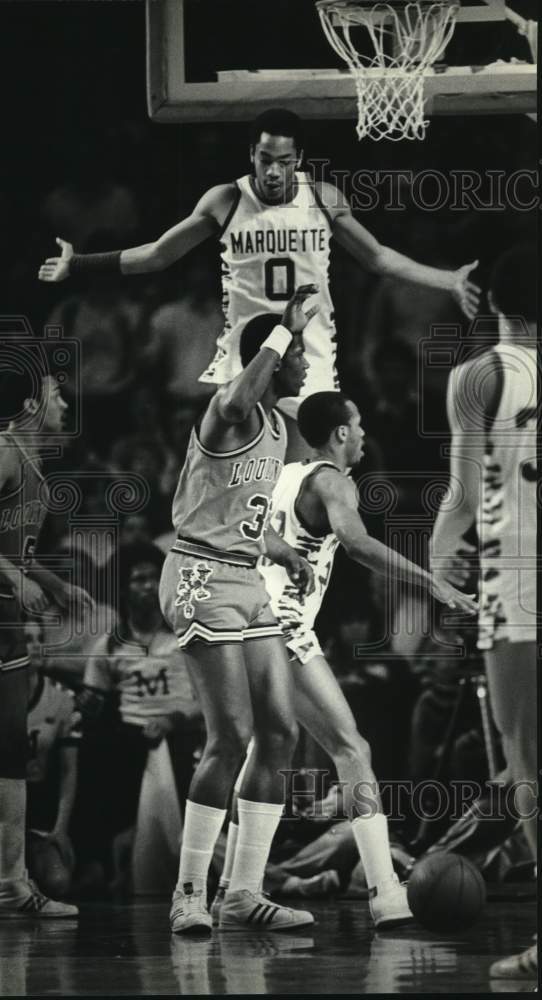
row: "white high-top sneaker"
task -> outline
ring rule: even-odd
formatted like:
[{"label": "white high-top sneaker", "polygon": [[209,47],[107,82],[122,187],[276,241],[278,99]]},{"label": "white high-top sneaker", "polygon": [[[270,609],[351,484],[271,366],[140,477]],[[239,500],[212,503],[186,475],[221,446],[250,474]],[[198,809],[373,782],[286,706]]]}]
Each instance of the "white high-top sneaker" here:
[{"label": "white high-top sneaker", "polygon": [[27,877],[6,886],[0,893],[0,918],[11,919],[25,918],[40,919],[56,919],[77,918],[79,914],[77,906],[50,899],[40,891],[35,882]]},{"label": "white high-top sneaker", "polygon": [[413,915],[408,904],[406,886],[400,883],[398,878],[396,874],[389,881],[369,890],[369,903],[371,915],[376,927],[381,929],[412,921]]},{"label": "white high-top sneaker", "polygon": [[247,928],[262,931],[289,930],[314,924],[314,917],[308,911],[299,911],[274,903],[263,895],[254,893],[248,890],[228,891],[220,907],[219,924],[219,930],[242,930]]},{"label": "white high-top sneaker", "polygon": [[194,890],[192,882],[186,882],[182,890],[175,888],[170,913],[170,924],[172,933],[182,933],[212,931],[212,919],[207,909],[206,894],[202,889]]},{"label": "white high-top sneaker", "polygon": [[496,979],[519,980],[531,980],[536,981],[538,977],[538,966],[537,945],[535,944],[519,954],[513,955],[495,962],[490,966],[489,973],[490,978]]}]

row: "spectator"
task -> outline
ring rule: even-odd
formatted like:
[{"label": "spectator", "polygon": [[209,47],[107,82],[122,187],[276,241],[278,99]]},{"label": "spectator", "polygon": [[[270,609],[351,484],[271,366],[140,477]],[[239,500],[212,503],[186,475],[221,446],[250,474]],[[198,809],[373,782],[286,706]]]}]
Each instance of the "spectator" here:
[{"label": "spectator", "polygon": [[121,519],[119,540],[121,545],[129,545],[139,543],[150,543],[152,539],[152,533],[147,513],[137,512],[124,515]]},{"label": "spectator", "polygon": [[[163,621],[158,602],[158,587],[164,556],[153,544],[140,542],[120,547],[109,568],[110,578],[118,580],[119,625],[116,633],[100,637],[94,645],[86,667],[82,700],[85,718],[97,717],[108,703],[113,709],[113,724],[107,731],[101,730],[86,757],[86,775],[92,800],[85,804],[93,828],[91,849],[106,865],[112,836],[133,829],[136,819],[142,779],[149,751],[167,738],[180,807],[186,799],[192,772],[194,752],[202,743],[201,715],[175,636]],[[96,774],[101,772],[101,781],[96,781]]]},{"label": "spectator", "polygon": [[88,652],[98,636],[112,633],[115,627],[116,615],[111,605],[112,597],[112,588],[103,570],[81,544],[81,539],[75,540],[67,536],[54,551],[63,563],[58,568],[58,576],[81,586],[93,599],[95,605],[80,610],[79,614],[58,612],[61,622],[54,622],[45,617],[42,625],[47,652],[44,658],[44,669],[48,676],[77,691],[82,684]]},{"label": "spectator", "polygon": [[[69,373],[65,394],[73,407],[79,401],[82,412],[82,429],[88,447],[103,455],[110,443],[112,434],[122,434],[130,431],[130,393],[136,379],[138,339],[143,308],[120,287],[114,276],[100,275],[77,294],[64,299],[54,307],[48,319],[48,325],[62,327],[67,335],[78,340],[81,345],[80,369]],[[91,252],[95,245],[92,241],[85,246]],[[103,233],[99,241],[103,248]]]},{"label": "spectator", "polygon": [[[110,174],[109,162],[103,147],[103,136],[97,142],[89,135],[86,140],[76,142],[73,154],[76,159],[66,170],[67,179],[49,192],[42,205],[41,212],[45,224],[54,235],[62,234],[79,249],[88,245],[90,241],[103,235],[104,231],[110,233],[116,245],[135,239],[140,225],[139,211],[133,195],[129,188],[115,181]],[[98,157],[101,150],[101,163]]]},{"label": "spectator", "polygon": [[140,433],[118,439],[113,445],[110,456],[110,467],[113,472],[128,472],[136,474],[143,478],[149,487],[149,498],[144,510],[152,533],[157,534],[171,526],[171,497],[165,495],[162,489],[161,477],[165,467],[166,459],[160,441],[151,435]]},{"label": "spectator", "polygon": [[161,479],[162,492],[172,499],[177,485],[179,472],[185,460],[191,431],[197,419],[199,406],[197,403],[184,400],[177,400],[166,407],[163,415],[164,431],[164,444],[166,451],[166,460]]},{"label": "spectator", "polygon": [[366,424],[381,450],[384,467],[399,494],[398,509],[410,513],[420,512],[422,488],[419,477],[425,474],[429,480],[440,469],[445,470],[434,439],[423,434],[424,425],[432,430],[438,425],[438,416],[434,409],[442,408],[442,404],[435,400],[434,393],[424,392],[423,399],[418,381],[417,359],[414,349],[405,341],[397,338],[378,344],[372,354],[374,393],[373,405],[367,408]]},{"label": "spectator", "polygon": [[205,262],[197,258],[189,266],[185,265],[183,276],[183,293],[178,298],[159,307],[151,318],[149,339],[146,351],[146,360],[153,378],[164,396],[171,402],[208,398],[212,390],[210,386],[198,382],[198,378],[211,361],[215,351],[217,339],[223,330],[224,318],[212,278],[212,274]]},{"label": "spectator", "polygon": [[28,621],[25,630],[30,663],[29,670],[29,700],[28,719],[29,759],[27,773],[27,863],[30,876],[34,878],[42,892],[63,899],[69,892],[74,864],[74,855],[69,833],[78,777],[79,715],[75,711],[73,694],[44,675],[43,633],[40,625]]}]

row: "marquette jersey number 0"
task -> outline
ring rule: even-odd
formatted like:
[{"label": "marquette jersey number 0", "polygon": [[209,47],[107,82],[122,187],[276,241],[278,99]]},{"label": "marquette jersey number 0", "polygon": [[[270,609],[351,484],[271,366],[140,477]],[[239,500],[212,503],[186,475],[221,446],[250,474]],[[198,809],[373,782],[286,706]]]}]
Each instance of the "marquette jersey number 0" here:
[{"label": "marquette jersey number 0", "polygon": [[[237,181],[238,201],[221,237],[224,332],[219,339],[215,358],[200,380],[207,382],[223,383],[235,377],[241,369],[239,343],[242,330],[249,321],[259,315],[274,312],[280,317],[283,307],[299,285],[317,283],[320,289],[318,300],[320,311],[307,327],[304,336],[306,357],[309,364],[306,381],[302,391],[303,396],[318,391],[336,389],[338,385],[335,369],[336,345],[332,303],[328,285],[330,222],[323,206],[319,204],[312,185],[304,173],[297,173],[298,188],[292,203],[271,206],[261,202],[254,190],[249,175]],[[281,409],[288,410],[281,401]]]}]

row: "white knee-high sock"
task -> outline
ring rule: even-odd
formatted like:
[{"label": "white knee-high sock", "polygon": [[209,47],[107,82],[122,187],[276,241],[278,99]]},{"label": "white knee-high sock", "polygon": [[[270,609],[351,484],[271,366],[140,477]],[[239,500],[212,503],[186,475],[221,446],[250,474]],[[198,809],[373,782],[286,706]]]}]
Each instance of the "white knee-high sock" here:
[{"label": "white knee-high sock", "polygon": [[231,821],[228,828],[224,867],[219,882],[220,887],[226,889],[229,887],[238,838],[239,826]]},{"label": "white knee-high sock", "polygon": [[26,878],[25,861],[25,824],[26,802],[26,783],[24,779],[10,779],[0,778],[0,883],[6,884]]},{"label": "white knee-high sock", "polygon": [[365,872],[368,888],[370,889],[392,879],[394,875],[394,871],[391,857],[389,839],[387,818],[382,812],[369,816],[358,816],[352,822],[352,829]]},{"label": "white knee-high sock", "polygon": [[229,889],[232,892],[244,889],[254,892],[258,892],[262,883],[272,841],[283,811],[283,804],[255,802],[240,799],[238,800],[239,830]]},{"label": "white knee-high sock", "polygon": [[177,889],[182,890],[185,884],[192,883],[195,890],[206,889],[208,871],[212,859],[213,851],[226,815],[226,810],[198,804],[188,800],[186,804]]}]

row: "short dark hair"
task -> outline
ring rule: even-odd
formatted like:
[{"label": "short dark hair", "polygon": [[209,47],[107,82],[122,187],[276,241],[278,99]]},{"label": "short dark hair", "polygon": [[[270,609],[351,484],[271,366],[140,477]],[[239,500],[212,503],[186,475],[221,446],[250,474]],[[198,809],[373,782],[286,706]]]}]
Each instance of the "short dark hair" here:
[{"label": "short dark hair", "polygon": [[24,403],[26,399],[42,400],[43,379],[50,374],[46,346],[36,338],[35,342],[23,343],[15,338],[11,339],[5,338],[0,343],[0,428],[23,415]]},{"label": "short dark hair", "polygon": [[295,147],[297,151],[303,150],[303,125],[301,120],[294,112],[281,108],[272,108],[259,115],[251,125],[250,141],[252,146],[256,145],[260,139],[261,135],[265,132],[271,135],[290,137],[294,140]]},{"label": "short dark hair", "polygon": [[512,316],[521,316],[528,322],[536,321],[537,317],[538,282],[537,249],[534,244],[525,243],[514,246],[501,255],[494,264],[489,283],[489,287],[496,307],[501,314]]},{"label": "short dark hair", "polygon": [[262,345],[275,327],[280,323],[282,318],[280,314],[265,313],[257,316],[252,319],[246,324],[241,333],[239,350],[242,367],[245,368],[250,362],[256,356]]},{"label": "short dark hair", "polygon": [[117,610],[121,618],[125,620],[128,612],[127,597],[127,591],[133,569],[143,563],[151,563],[160,575],[166,554],[152,542],[138,541],[137,542],[121,544],[112,554],[104,567],[102,585],[102,591],[105,601]]},{"label": "short dark hair", "polygon": [[309,445],[314,448],[321,447],[328,442],[331,434],[337,427],[348,424],[351,418],[351,414],[348,410],[347,404],[350,400],[341,392],[326,391],[314,393],[303,400],[299,408],[297,418],[300,433]]}]

